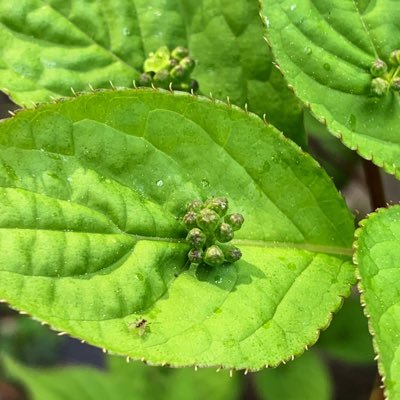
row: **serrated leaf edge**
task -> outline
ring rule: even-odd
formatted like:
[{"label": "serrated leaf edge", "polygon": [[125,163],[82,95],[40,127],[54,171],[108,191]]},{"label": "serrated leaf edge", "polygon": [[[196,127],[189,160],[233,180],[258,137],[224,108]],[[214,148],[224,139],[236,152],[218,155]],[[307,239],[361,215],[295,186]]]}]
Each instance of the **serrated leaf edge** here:
[{"label": "serrated leaf edge", "polygon": [[[365,301],[364,290],[362,279],[359,268],[358,257],[357,259],[358,251],[358,242],[363,233],[364,227],[367,223],[389,209],[385,207],[381,207],[370,213],[362,220],[359,223],[359,227],[355,230],[353,247],[354,253],[353,258],[353,262],[356,267],[357,284],[358,290],[360,294],[360,303],[363,309],[364,314],[368,321],[368,328],[371,335],[372,336],[373,348],[376,355],[374,359],[377,362],[379,374],[381,375],[382,379],[382,384],[379,388],[384,389],[384,400],[390,400],[389,394],[388,390],[384,384],[386,378],[384,366],[380,361],[380,353],[379,346],[376,339],[376,335],[371,323],[369,311],[368,306]],[[391,206],[394,207],[399,208],[400,204],[396,204]]]}]

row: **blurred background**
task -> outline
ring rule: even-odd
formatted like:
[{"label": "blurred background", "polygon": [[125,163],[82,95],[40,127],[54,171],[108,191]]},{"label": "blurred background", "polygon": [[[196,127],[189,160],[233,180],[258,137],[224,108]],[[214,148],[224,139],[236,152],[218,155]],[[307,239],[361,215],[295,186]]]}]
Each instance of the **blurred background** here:
[{"label": "blurred background", "polygon": [[[363,314],[355,288],[351,296],[345,301],[341,310],[334,318],[328,330],[322,333],[317,345],[296,360],[280,367],[246,375],[241,372],[233,372],[231,378],[229,371],[181,369],[151,367],[139,362],[128,363],[120,357],[104,354],[101,350],[65,336],[61,336],[27,316],[20,315],[4,304],[0,304],[0,400],[87,400],[144,399],[278,400],[369,400],[374,387],[380,385],[366,318]],[[373,209],[400,201],[400,182],[373,166],[370,162],[361,160],[355,153],[346,148],[307,113],[303,119],[309,138],[309,151],[327,171],[345,198],[357,221],[363,218]],[[6,96],[0,95],[0,118],[8,118],[8,111],[16,108]],[[377,391],[373,400],[378,400],[382,394]],[[374,187],[373,193],[369,193],[368,187]]]}]

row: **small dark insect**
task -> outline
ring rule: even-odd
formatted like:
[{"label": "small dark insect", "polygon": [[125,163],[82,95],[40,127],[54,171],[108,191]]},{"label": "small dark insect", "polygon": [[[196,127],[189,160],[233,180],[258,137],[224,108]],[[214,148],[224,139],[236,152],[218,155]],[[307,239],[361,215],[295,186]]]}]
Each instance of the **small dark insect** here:
[{"label": "small dark insect", "polygon": [[145,319],[143,318],[141,318],[133,322],[129,325],[129,329],[136,329],[138,333],[139,336],[143,336],[146,332],[148,330],[149,326],[150,323]]}]

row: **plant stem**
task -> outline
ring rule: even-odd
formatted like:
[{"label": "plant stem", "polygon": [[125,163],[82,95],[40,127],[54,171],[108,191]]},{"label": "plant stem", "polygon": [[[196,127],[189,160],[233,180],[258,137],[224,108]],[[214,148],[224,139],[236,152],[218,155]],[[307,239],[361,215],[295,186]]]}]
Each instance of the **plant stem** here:
[{"label": "plant stem", "polygon": [[363,167],[371,204],[374,210],[381,207],[386,207],[386,204],[384,190],[379,168],[370,161],[366,160],[363,160]]}]

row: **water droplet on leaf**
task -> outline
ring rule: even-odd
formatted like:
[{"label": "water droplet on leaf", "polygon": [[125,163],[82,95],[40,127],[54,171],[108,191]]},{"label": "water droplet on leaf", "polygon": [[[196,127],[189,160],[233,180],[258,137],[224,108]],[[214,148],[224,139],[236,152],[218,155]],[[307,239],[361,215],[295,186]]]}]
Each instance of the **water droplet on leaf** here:
[{"label": "water droplet on leaf", "polygon": [[304,51],[307,55],[311,55],[312,53],[312,49],[309,47],[305,47]]},{"label": "water droplet on leaf", "polygon": [[330,71],[331,67],[329,63],[325,63],[323,66],[323,67],[326,71]]},{"label": "water droplet on leaf", "polygon": [[163,180],[158,180],[156,183],[156,184],[158,187],[162,187],[164,184]]}]

